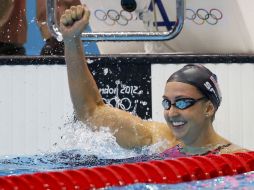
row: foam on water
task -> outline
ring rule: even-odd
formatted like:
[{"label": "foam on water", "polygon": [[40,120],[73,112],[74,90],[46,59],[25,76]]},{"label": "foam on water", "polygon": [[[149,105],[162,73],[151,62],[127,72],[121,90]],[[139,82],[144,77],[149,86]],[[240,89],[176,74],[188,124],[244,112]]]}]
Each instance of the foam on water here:
[{"label": "foam on water", "polygon": [[161,146],[166,145],[166,141],[162,141],[150,146],[143,147],[142,149],[127,149],[123,148],[117,143],[115,138],[108,127],[101,127],[96,131],[92,130],[81,122],[74,122],[76,123],[71,122],[71,123],[66,124],[63,130],[62,142],[59,142],[58,151],[65,150],[78,149],[84,155],[95,155],[103,159],[121,159],[130,157],[134,157],[142,155],[150,155],[158,152],[158,147],[163,147]]}]

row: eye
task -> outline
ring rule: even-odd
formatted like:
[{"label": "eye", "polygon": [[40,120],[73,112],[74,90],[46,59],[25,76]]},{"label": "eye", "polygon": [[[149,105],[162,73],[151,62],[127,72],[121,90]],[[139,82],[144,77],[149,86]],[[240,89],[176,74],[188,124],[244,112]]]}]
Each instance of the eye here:
[{"label": "eye", "polygon": [[175,104],[177,108],[182,109],[184,109],[188,107],[192,104],[192,100],[190,99],[180,99],[182,100],[177,100]]},{"label": "eye", "polygon": [[186,106],[186,101],[184,100],[177,100],[179,101],[175,101],[177,102],[175,103],[177,108],[182,109],[184,109]]}]

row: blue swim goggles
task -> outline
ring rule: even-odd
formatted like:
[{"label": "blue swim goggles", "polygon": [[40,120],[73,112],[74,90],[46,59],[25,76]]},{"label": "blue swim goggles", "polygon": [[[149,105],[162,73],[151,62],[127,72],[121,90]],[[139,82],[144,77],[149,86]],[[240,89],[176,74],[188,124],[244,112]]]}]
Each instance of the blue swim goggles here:
[{"label": "blue swim goggles", "polygon": [[176,108],[177,108],[181,110],[182,110],[186,109],[190,107],[196,103],[201,100],[206,99],[206,97],[202,97],[198,99],[188,98],[184,98],[178,99],[174,102],[176,103],[171,103],[171,101],[167,99],[163,99],[162,103],[162,107],[163,106],[165,110],[169,110],[173,104]]}]

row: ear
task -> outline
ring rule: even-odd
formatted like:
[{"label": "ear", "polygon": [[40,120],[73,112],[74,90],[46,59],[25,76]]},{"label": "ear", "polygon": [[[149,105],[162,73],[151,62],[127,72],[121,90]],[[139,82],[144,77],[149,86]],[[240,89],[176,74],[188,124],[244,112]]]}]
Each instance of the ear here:
[{"label": "ear", "polygon": [[204,114],[206,117],[210,117],[214,115],[215,111],[216,111],[214,106],[212,102],[210,100],[206,102],[205,107]]}]

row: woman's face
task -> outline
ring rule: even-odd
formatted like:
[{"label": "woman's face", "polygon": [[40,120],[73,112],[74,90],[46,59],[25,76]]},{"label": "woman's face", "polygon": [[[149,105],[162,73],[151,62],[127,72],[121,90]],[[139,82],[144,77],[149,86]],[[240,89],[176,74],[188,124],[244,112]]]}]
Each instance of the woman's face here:
[{"label": "woman's face", "polygon": [[[198,101],[193,105],[185,109],[180,109],[173,105],[168,110],[164,110],[164,116],[167,123],[176,137],[178,139],[182,141],[186,144],[190,144],[194,143],[201,133],[207,123],[207,119],[205,116],[206,105],[204,99]],[[173,104],[178,100],[184,98],[191,98],[196,100],[205,96],[195,87],[189,84],[178,82],[167,82],[164,93],[163,98],[169,100]]]}]

